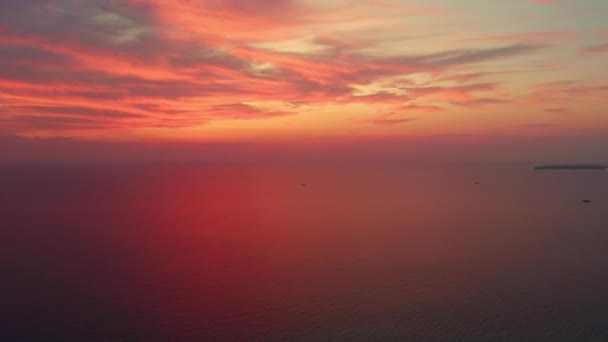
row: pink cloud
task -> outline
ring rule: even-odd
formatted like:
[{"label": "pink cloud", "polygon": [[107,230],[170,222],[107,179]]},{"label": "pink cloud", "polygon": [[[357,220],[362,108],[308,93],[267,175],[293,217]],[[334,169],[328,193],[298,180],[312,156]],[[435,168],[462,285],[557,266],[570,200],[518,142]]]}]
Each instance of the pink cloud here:
[{"label": "pink cloud", "polygon": [[539,45],[543,46],[552,45],[556,45],[578,40],[585,33],[583,30],[575,29],[563,29],[561,30],[531,31],[517,32],[503,34],[484,36],[472,39],[470,39],[471,41],[492,42],[498,42],[515,44],[534,45]]},{"label": "pink cloud", "polygon": [[368,120],[362,120],[365,122],[377,125],[388,126],[393,126],[411,122],[418,120],[414,117],[401,117],[398,113],[392,112],[390,113],[380,115]]},{"label": "pink cloud", "polygon": [[541,4],[556,5],[558,3],[557,0],[531,0],[532,3],[537,4]]},{"label": "pink cloud", "polygon": [[592,55],[596,54],[607,53],[608,51],[608,43],[602,43],[604,44],[599,44],[587,47],[581,50],[581,53],[587,55]]},{"label": "pink cloud", "polygon": [[[495,38],[493,44],[468,41],[467,46],[442,49],[440,45],[432,51],[414,49],[387,54],[381,49],[383,44],[401,41],[397,34],[400,27],[395,27],[379,39],[373,28],[359,32],[350,26],[361,22],[377,24],[392,20],[395,12],[429,16],[447,14],[443,9],[406,6],[395,2],[363,1],[348,5],[330,4],[315,7],[309,2],[293,0],[251,1],[123,0],[112,1],[92,0],[81,2],[59,0],[41,12],[36,0],[25,0],[17,2],[3,2],[0,9],[0,105],[5,115],[1,124],[11,133],[20,134],[43,131],[48,134],[67,135],[88,132],[200,126],[216,120],[270,119],[299,113],[301,104],[320,108],[329,104],[354,104],[395,108],[407,112],[427,112],[440,110],[436,103],[479,104],[501,97],[496,94],[498,83],[491,80],[502,71],[493,69],[496,62],[543,52],[543,44],[555,33],[537,33],[539,39]],[[404,78],[432,75],[432,80],[419,87]],[[372,94],[358,95],[358,89],[374,89]],[[458,86],[445,87],[444,81],[457,82]],[[482,78],[488,82],[472,83]],[[384,120],[403,120],[391,117]]]}]

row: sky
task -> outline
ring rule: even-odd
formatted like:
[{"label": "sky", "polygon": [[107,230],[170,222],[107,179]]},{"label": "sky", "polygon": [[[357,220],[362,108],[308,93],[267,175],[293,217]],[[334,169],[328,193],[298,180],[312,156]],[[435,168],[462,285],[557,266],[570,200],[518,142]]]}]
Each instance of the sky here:
[{"label": "sky", "polygon": [[20,161],[297,159],[430,160],[581,161],[608,162],[608,3],[604,0],[424,0],[0,0],[0,162]]}]

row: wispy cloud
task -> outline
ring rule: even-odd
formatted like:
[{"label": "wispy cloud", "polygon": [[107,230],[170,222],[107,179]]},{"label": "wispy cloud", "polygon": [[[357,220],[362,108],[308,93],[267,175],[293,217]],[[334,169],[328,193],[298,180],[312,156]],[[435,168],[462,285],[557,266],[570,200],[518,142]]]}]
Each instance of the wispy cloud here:
[{"label": "wispy cloud", "polygon": [[568,113],[569,111],[568,109],[564,108],[549,108],[544,110],[546,111],[544,112],[553,113]]},{"label": "wispy cloud", "polygon": [[418,120],[416,117],[402,117],[400,114],[393,112],[390,113],[382,114],[370,119],[361,121],[377,125],[386,126],[393,126],[411,122]]},{"label": "wispy cloud", "polygon": [[[470,4],[439,1],[432,6],[422,2],[383,1],[237,0],[114,0],[52,1],[26,0],[0,2],[0,107],[2,132],[27,136],[49,136],[98,137],[116,132],[134,137],[150,137],[149,130],[164,129],[162,134],[181,139],[186,128],[196,140],[208,137],[198,131],[210,126],[208,134],[239,140],[242,130],[229,131],[230,123],[242,128],[280,130],[277,122],[287,120],[291,126],[302,125],[306,133],[337,126],[350,123],[342,111],[391,113],[375,117],[370,123],[394,127],[414,120],[423,113],[447,116],[446,107],[463,115],[473,108],[522,108],[531,97],[555,109],[570,106],[565,97],[597,98],[605,94],[603,81],[568,84],[534,86],[542,78],[531,71],[544,71],[542,79],[568,79],[575,69],[584,70],[581,60],[601,63],[582,56],[560,68],[564,52],[582,48],[574,43],[581,33],[565,25],[521,21],[521,30],[513,33],[502,12],[513,8],[497,2],[483,11],[486,19],[477,21],[479,8]],[[598,54],[608,51],[606,43],[583,47],[583,55]],[[523,6],[535,7],[536,3],[558,5],[558,1],[522,1]],[[538,12],[562,11],[562,5],[550,9],[534,9]],[[437,124],[447,130],[451,125],[447,121]],[[220,121],[223,131],[213,126]],[[596,64],[588,69],[600,70]]]},{"label": "wispy cloud", "polygon": [[530,0],[532,3],[537,4],[555,5],[559,4],[557,0]]},{"label": "wispy cloud", "polygon": [[555,127],[555,125],[550,123],[530,123],[526,124],[522,124],[514,126],[517,128],[532,129],[542,129]]},{"label": "wispy cloud", "polygon": [[588,55],[604,53],[608,53],[608,43],[605,43],[601,44],[593,45],[582,49],[581,53]]}]

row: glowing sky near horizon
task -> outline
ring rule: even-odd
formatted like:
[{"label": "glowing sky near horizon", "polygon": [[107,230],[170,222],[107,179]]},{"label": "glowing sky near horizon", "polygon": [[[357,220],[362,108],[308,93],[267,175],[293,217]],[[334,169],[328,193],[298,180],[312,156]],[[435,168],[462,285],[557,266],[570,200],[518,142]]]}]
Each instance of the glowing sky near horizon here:
[{"label": "glowing sky near horizon", "polygon": [[350,0],[21,0],[0,2],[0,134],[24,137],[67,137],[79,139],[146,141],[292,141],[307,137],[334,139],[349,137],[393,138],[438,135],[469,135],[516,134],[543,135],[608,133],[608,3],[604,0],[518,0],[508,1],[462,0],[458,1]]}]

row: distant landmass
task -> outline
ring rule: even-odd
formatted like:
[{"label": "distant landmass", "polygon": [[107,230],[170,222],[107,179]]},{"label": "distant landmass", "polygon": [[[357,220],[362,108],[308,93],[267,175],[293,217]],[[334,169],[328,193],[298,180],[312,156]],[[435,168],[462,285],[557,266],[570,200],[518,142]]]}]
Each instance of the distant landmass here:
[{"label": "distant landmass", "polygon": [[608,165],[601,165],[581,164],[574,164],[570,165],[552,165],[540,166],[534,168],[537,170],[604,170],[608,169]]}]

